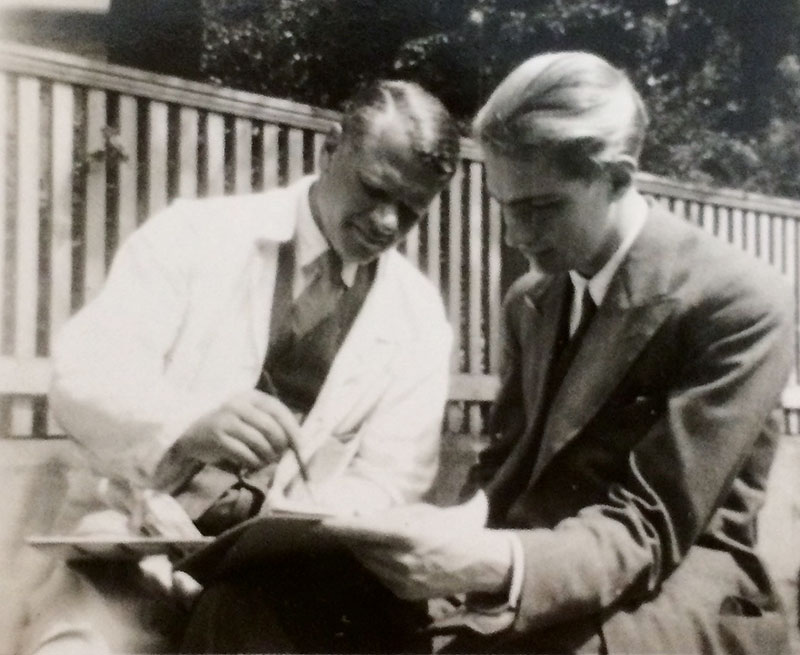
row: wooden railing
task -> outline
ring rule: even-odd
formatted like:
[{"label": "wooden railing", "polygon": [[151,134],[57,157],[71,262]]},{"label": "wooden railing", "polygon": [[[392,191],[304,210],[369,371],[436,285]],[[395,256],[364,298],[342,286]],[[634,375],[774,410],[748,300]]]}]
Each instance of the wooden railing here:
[{"label": "wooden railing", "polygon": [[[30,47],[0,43],[0,159],[0,261],[0,435],[47,435],[60,432],[48,415],[46,394],[52,338],[67,318],[98,291],[116,247],[136,226],[175,197],[246,193],[286,183],[314,170],[324,134],[338,118],[337,113],[291,102],[148,73]],[[480,152],[470,140],[462,141],[462,163],[448,188],[436,199],[425,221],[407,237],[402,250],[440,287],[456,334],[448,426],[449,430],[480,432],[488,402],[496,391],[497,339],[502,291],[502,226],[498,209],[485,194]],[[731,191],[712,190],[641,175],[640,188],[678,212],[773,264],[792,280],[798,297],[798,228],[800,203]]]}]

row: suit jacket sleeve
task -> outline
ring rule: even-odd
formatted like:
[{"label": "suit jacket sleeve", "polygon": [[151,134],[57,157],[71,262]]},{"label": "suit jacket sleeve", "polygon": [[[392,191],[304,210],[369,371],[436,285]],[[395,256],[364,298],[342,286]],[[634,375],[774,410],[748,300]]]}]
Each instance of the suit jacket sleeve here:
[{"label": "suit jacket sleeve", "polygon": [[712,293],[706,292],[690,306],[682,307],[675,318],[682,357],[678,382],[668,389],[665,412],[629,452],[623,474],[610,487],[605,502],[587,507],[549,529],[518,530],[525,554],[525,573],[519,612],[512,631],[526,632],[575,617],[596,614],[624,596],[630,598],[650,596],[685,556],[726,496],[775,405],[786,380],[791,359],[791,300],[774,276],[754,282],[738,279],[732,284],[718,284]]},{"label": "suit jacket sleeve", "polygon": [[62,330],[53,353],[54,375],[50,393],[51,406],[58,421],[84,448],[103,474],[120,476],[146,486],[163,455],[188,425],[209,409],[205,399],[172,386],[163,375],[165,360],[180,328],[187,304],[191,260],[186,248],[176,247],[189,241],[182,202],[178,202],[150,219],[122,245],[116,256],[105,285],[99,295],[85,306]]}]

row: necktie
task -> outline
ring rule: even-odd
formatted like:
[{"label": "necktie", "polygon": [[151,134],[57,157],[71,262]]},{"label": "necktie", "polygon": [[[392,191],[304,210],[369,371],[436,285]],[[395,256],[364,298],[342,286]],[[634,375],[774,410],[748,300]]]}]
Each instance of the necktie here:
[{"label": "necktie", "polygon": [[345,286],[341,277],[342,263],[340,257],[331,249],[329,249],[308,266],[311,271],[312,279],[293,304],[290,311],[290,328],[296,338],[300,338],[315,327],[327,316],[334,312],[345,290]]},{"label": "necktie", "polygon": [[[575,329],[570,335],[569,314],[563,318],[562,336],[557,340],[553,357],[549,381],[551,397],[560,386],[566,374],[579,347],[583,337],[596,311],[596,306],[589,292],[589,286],[585,285],[581,300],[579,320]],[[574,297],[576,289],[570,284],[572,292],[569,296]],[[568,309],[572,301],[566,305]]]},{"label": "necktie", "polygon": [[585,284],[581,299],[578,322],[575,328],[570,334],[569,341],[577,343],[581,339],[587,328],[597,308],[591,295],[588,284]]}]

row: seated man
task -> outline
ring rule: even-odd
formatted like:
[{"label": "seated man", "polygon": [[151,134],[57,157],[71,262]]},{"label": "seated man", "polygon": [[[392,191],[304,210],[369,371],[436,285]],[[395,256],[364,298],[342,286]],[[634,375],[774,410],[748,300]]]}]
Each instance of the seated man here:
[{"label": "seated man", "polygon": [[642,101],[625,74],[591,53],[567,52],[539,55],[518,66],[496,89],[474,122],[484,152],[488,191],[502,207],[507,242],[525,254],[533,269],[512,287],[505,302],[505,365],[490,444],[473,470],[467,496],[480,489],[466,505],[443,509],[420,505],[389,510],[376,517],[331,520],[328,527],[336,530],[362,563],[400,597],[414,599],[465,594],[465,602],[434,627],[457,636],[447,647],[455,652],[710,653],[777,653],[787,651],[786,623],[768,575],[755,552],[755,524],[779,433],[773,415],[791,363],[792,300],[784,281],[777,272],[640,196],[632,182],[648,119]]},{"label": "seated man", "polygon": [[[192,533],[191,526],[156,511],[173,494],[208,533],[217,533],[255,511],[251,504],[239,502],[252,486],[268,492],[268,503],[309,493],[299,474],[298,457],[305,463],[313,498],[339,510],[369,512],[419,499],[431,483],[437,464],[440,425],[447,394],[451,336],[437,290],[392,247],[417,223],[456,169],[460,139],[455,124],[441,103],[415,84],[387,81],[374,84],[354,98],[324,144],[320,173],[284,188],[247,196],[179,201],[144,224],[119,250],[102,293],[66,325],[55,352],[51,404],[59,421],[105,477],[100,502],[81,502],[81,508],[111,506],[139,513],[139,522],[155,531],[174,520],[180,534]],[[79,567],[57,563],[49,581],[33,596],[23,652],[154,652],[175,650],[169,636],[179,620],[174,602],[151,596],[136,567],[89,564]],[[90,517],[100,531],[127,524],[124,513],[104,511]],[[244,485],[236,480],[252,472]]]}]

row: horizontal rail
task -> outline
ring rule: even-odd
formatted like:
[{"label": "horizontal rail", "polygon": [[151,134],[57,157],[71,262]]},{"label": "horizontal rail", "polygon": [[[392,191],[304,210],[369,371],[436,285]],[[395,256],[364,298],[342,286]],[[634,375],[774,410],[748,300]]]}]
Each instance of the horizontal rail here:
[{"label": "horizontal rail", "polygon": [[[101,62],[83,57],[0,40],[0,69],[10,73],[41,77],[65,83],[155,99],[164,102],[203,109],[224,114],[229,114],[323,132],[328,131],[340,118],[339,112],[292,101],[175,77],[147,72],[133,68]],[[480,161],[481,156],[477,145],[469,139],[461,139],[461,157]]]}]

